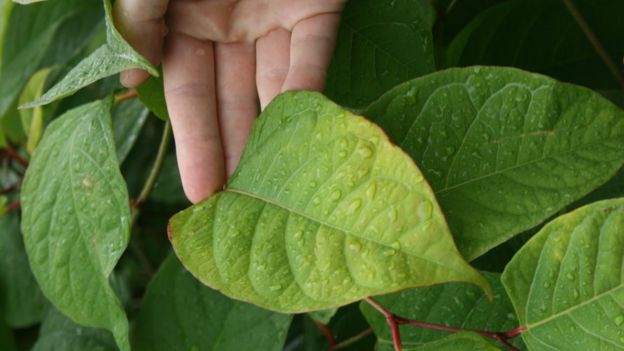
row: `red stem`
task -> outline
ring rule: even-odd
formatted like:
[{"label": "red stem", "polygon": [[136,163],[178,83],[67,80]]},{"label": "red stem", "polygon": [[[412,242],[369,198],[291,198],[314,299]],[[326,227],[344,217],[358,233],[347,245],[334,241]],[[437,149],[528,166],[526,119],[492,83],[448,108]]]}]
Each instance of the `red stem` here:
[{"label": "red stem", "polygon": [[138,95],[136,91],[132,90],[125,93],[120,94],[116,96],[115,95],[114,103],[116,104],[125,101],[133,99],[137,97]]},{"label": "red stem", "polygon": [[18,208],[21,206],[21,201],[19,200],[17,200],[9,204],[5,207],[5,213],[9,213],[9,212]]},{"label": "red stem", "polygon": [[17,188],[17,184],[14,184],[4,189],[0,190],[0,195],[4,195],[12,192],[16,190]]},{"label": "red stem", "polygon": [[370,297],[363,299],[368,303],[385,317],[392,333],[392,337],[395,351],[401,351],[402,349],[399,327],[401,325],[410,325],[422,328],[447,332],[456,332],[469,331],[477,333],[484,337],[486,337],[498,341],[507,347],[510,351],[518,351],[518,349],[509,342],[509,340],[521,334],[522,332],[527,330],[527,326],[521,326],[510,331],[506,332],[495,332],[483,330],[458,328],[438,324],[408,319],[395,315]]},{"label": "red stem", "polygon": [[314,321],[315,325],[318,327],[321,332],[325,337],[326,338],[329,345],[329,351],[333,351],[334,350],[336,345],[336,341],[334,336],[330,329],[325,325],[315,320]]},{"label": "red stem", "polygon": [[12,147],[7,145],[4,149],[4,152],[7,157],[19,163],[22,167],[27,168],[29,164],[26,160],[19,155]]}]

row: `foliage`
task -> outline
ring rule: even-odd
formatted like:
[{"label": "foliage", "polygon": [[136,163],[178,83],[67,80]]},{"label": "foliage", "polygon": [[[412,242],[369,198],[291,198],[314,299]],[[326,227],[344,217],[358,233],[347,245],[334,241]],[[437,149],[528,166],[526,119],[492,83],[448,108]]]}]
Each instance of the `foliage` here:
[{"label": "foliage", "polygon": [[[109,0],[0,1],[0,349],[5,350],[158,350],[567,350],[618,350],[624,348],[624,299],[622,277],[624,250],[624,121],[621,60],[622,0],[434,0],[350,0],[344,12],[325,93],[291,92],[278,96],[257,119],[238,168],[223,191],[192,207],[184,200],[172,146],[161,73],[132,49],[115,29]],[[153,76],[135,92],[122,89],[114,75],[129,68],[146,68]],[[472,269],[468,262],[499,273]]]}]

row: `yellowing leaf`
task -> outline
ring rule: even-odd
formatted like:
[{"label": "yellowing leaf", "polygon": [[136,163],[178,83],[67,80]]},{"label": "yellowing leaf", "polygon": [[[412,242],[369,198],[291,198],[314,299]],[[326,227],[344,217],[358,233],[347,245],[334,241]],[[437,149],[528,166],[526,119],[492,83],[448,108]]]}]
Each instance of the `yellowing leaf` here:
[{"label": "yellowing leaf", "polygon": [[176,215],[170,222],[169,234],[177,254],[188,269],[206,284],[232,297],[282,312],[300,312],[325,309],[347,304],[365,297],[413,287],[456,281],[474,283],[489,291],[488,282],[468,265],[458,253],[441,212],[429,186],[414,163],[402,150],[391,144],[380,129],[363,118],[353,115],[316,93],[299,92],[282,94],[266,109],[255,125],[237,171],[228,183],[226,190]]},{"label": "yellowing leaf", "polygon": [[[42,134],[43,126],[43,109],[40,105],[30,110],[19,110],[23,129],[27,136],[27,150],[31,155],[39,142]],[[38,98],[42,95],[44,86],[47,78],[51,71],[51,68],[47,68],[38,71],[31,77],[19,98],[19,105]]]}]

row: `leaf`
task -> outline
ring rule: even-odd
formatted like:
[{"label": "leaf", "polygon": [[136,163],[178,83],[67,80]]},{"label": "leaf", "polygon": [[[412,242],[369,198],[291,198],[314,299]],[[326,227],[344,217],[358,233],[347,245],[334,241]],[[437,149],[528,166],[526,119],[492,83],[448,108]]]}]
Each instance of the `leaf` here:
[{"label": "leaf", "polygon": [[12,330],[7,327],[4,322],[5,321],[0,320],[0,345],[2,345],[4,351],[18,351],[17,346]]},{"label": "leaf", "polygon": [[[473,20],[455,39],[449,49],[448,61],[452,65],[485,65],[512,66],[545,74],[558,79],[599,89],[620,88],[620,86],[593,47],[562,1],[558,0],[513,0],[503,2],[489,9]],[[621,64],[624,51],[619,33],[624,32],[624,25],[619,14],[624,13],[624,2],[608,0],[575,0],[572,1],[615,63]]]},{"label": "leaf", "polygon": [[225,350],[243,351],[248,350],[281,351],[292,316],[272,312],[244,303],[232,300],[202,285],[185,270],[174,255],[169,255],[162,265],[149,286],[136,324],[135,349],[149,351],[192,350],[196,351]]},{"label": "leaf", "polygon": [[[448,284],[426,288],[412,289],[375,298],[380,304],[400,317],[459,328],[498,331],[507,331],[516,328],[518,324],[511,304],[501,284],[499,274],[483,272],[493,289],[494,299],[490,302],[478,288],[462,284]],[[404,346],[416,348],[447,337],[449,333],[410,326],[401,326],[401,335]],[[365,302],[361,302],[360,308],[377,335],[381,350],[387,349],[392,351],[392,337],[384,316]],[[515,343],[519,348],[521,343]]]},{"label": "leaf", "polygon": [[[0,120],[4,119],[7,112],[12,108],[24,86],[31,76],[39,67],[52,43],[56,41],[56,34],[58,30],[66,21],[74,16],[80,16],[84,11],[88,11],[94,4],[94,0],[65,0],[61,1],[53,1],[27,6],[16,6],[11,12],[10,20],[7,25],[5,36],[12,39],[4,41],[2,67],[0,74]],[[67,59],[72,58],[67,55]]]},{"label": "leaf", "polygon": [[35,3],[45,1],[47,0],[11,0],[14,2],[19,4],[26,5]]},{"label": "leaf", "polygon": [[337,308],[332,308],[334,309],[329,309],[311,312],[309,314],[310,318],[322,324],[328,324],[334,316],[338,310]]},{"label": "leaf", "polygon": [[[19,110],[23,129],[26,133],[28,138],[27,145],[27,150],[31,155],[34,150],[40,141],[43,129],[43,108],[40,106],[30,110]],[[44,85],[51,71],[50,67],[38,71],[29,80],[21,94],[18,101],[21,104],[31,100],[39,98],[43,93]]]},{"label": "leaf", "polygon": [[531,350],[564,350],[568,351],[605,350],[621,350],[624,346],[624,285],[622,277],[624,250],[624,198],[593,203],[560,217],[548,224],[519,251],[505,269],[502,280],[522,324],[529,328],[521,335]]},{"label": "leaf", "polygon": [[89,85],[99,80],[132,68],[144,69],[153,75],[158,75],[157,71],[147,60],[142,57],[126,42],[115,28],[112,17],[112,11],[110,0],[103,0],[106,12],[107,39],[107,43],[99,48],[89,56],[83,60],[73,69],[58,83],[44,94],[41,98],[32,102],[20,106],[20,108],[30,108],[41,105],[45,105],[74,93],[80,89]]},{"label": "leaf", "polygon": [[169,234],[177,255],[189,270],[203,282],[229,296],[273,310],[287,312],[305,312],[341,306],[368,296],[386,293],[412,287],[455,281],[473,283],[487,290],[487,282],[463,260],[457,251],[431,190],[416,166],[400,149],[389,143],[382,131],[371,123],[342,109],[319,94],[306,92],[282,94],[267,108],[255,125],[237,170],[228,182],[226,190],[174,216],[170,223]]},{"label": "leaf", "polygon": [[490,341],[475,333],[471,332],[462,332],[460,333],[455,333],[437,341],[426,344],[416,349],[405,348],[404,351],[416,350],[419,351],[500,351],[501,349],[493,345]]},{"label": "leaf", "polygon": [[39,337],[31,351],[117,351],[114,340],[109,333],[105,331],[81,326],[76,324],[56,310],[50,310],[41,327],[39,333]]},{"label": "leaf", "polygon": [[365,106],[396,85],[410,79],[435,71],[429,8],[423,5],[422,0],[393,0],[390,6],[387,2],[375,0],[348,1],[343,12],[334,56],[328,72],[326,94],[333,100],[342,105],[354,108]]},{"label": "leaf", "polygon": [[6,36],[6,32],[8,21],[13,8],[13,2],[10,0],[0,0],[0,73],[1,69],[3,60],[2,61],[5,40]]},{"label": "leaf", "polygon": [[117,152],[117,158],[120,164],[122,164],[135,144],[144,125],[147,119],[149,112],[141,102],[134,100],[130,100],[114,106],[112,113],[112,122]]},{"label": "leaf", "polygon": [[151,76],[136,89],[139,98],[152,113],[163,121],[169,120],[169,116],[164,93],[164,82],[163,80],[162,69],[159,69],[159,76],[155,77]]},{"label": "leaf", "polygon": [[130,214],[128,194],[124,181],[119,171],[110,119],[111,98],[79,107],[68,112],[49,125],[26,173],[22,195],[23,222],[22,227],[26,247],[32,269],[46,297],[62,312],[78,323],[87,326],[106,328],[112,331],[121,350],[128,351],[128,323],[124,312],[108,281],[109,276],[128,243],[130,232]]},{"label": "leaf", "polygon": [[19,229],[19,221],[16,213],[8,213],[4,217],[0,216],[0,309],[3,314],[3,320],[10,326],[16,328],[22,328],[34,325],[41,321],[47,308],[47,303],[40,290],[30,269],[24,246],[23,239]]},{"label": "leaf", "polygon": [[624,164],[624,112],[594,92],[583,88],[557,82],[546,77],[510,68],[492,67],[476,67],[442,71],[404,84],[390,91],[362,112],[381,126],[417,163],[434,190],[438,201],[446,216],[460,250],[470,261],[515,235],[536,225],[607,181]]}]

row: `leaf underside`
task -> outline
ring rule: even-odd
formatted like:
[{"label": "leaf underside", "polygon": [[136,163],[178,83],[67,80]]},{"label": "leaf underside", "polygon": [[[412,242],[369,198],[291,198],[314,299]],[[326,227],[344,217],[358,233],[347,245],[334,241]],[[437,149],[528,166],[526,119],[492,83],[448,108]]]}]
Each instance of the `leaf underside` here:
[{"label": "leaf underside", "polygon": [[390,143],[380,129],[364,119],[353,115],[316,93],[297,92],[280,95],[263,113],[255,125],[237,171],[228,183],[228,189],[173,217],[170,223],[169,234],[177,254],[188,269],[204,283],[232,297],[278,311],[299,312],[332,308],[375,295],[412,287],[454,281],[476,283],[487,290],[487,282],[462,259],[455,247],[443,217],[428,186],[417,167],[400,149]]}]

